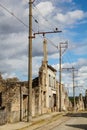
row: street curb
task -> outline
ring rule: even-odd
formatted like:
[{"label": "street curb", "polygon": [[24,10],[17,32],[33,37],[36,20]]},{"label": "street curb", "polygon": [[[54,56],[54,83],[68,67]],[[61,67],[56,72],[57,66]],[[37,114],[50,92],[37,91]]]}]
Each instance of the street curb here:
[{"label": "street curb", "polygon": [[[35,121],[31,121],[30,124],[29,124],[26,126],[15,130],[23,130],[29,127],[31,127],[36,127],[32,129],[32,128],[30,129],[32,130],[36,129],[45,125],[51,123],[51,122],[59,119],[65,115],[67,114],[65,113],[57,113],[53,115],[50,115],[47,117],[40,119],[39,119]],[[51,120],[52,119],[54,120]]]}]

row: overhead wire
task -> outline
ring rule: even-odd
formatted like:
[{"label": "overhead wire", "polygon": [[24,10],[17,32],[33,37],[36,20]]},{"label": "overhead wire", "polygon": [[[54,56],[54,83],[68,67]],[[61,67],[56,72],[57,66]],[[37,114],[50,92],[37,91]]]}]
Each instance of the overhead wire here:
[{"label": "overhead wire", "polygon": [[[36,7],[34,3],[33,2],[33,6],[34,8],[32,9],[36,8],[34,9],[38,9],[37,10],[45,21],[49,23],[48,24],[53,26],[42,14],[38,8]],[[37,18],[35,18],[32,14],[32,17],[34,20],[36,24],[37,22],[38,26],[38,33],[39,31],[39,20],[38,22]],[[48,38],[46,38],[51,44],[53,46],[58,49],[56,45]],[[38,34],[42,39],[44,37]],[[29,3],[25,0],[27,3],[27,4]],[[57,27],[55,26],[54,24],[55,28]],[[52,30],[52,28],[49,29]],[[54,27],[53,28],[54,30]]]},{"label": "overhead wire", "polygon": [[[26,24],[18,17],[5,6],[0,3],[0,7],[4,9],[6,11],[11,15],[14,17],[21,23],[26,27],[29,28],[29,25]],[[51,44],[53,46],[57,48],[57,47],[51,40],[47,38],[47,39]],[[36,23],[38,23],[37,19],[34,18],[34,16],[32,16]],[[42,39],[43,37],[44,36],[39,35]],[[34,32],[35,32],[33,29],[31,30]]]},{"label": "overhead wire", "polygon": [[12,12],[7,8],[0,3],[0,7],[1,7],[11,15],[16,18],[16,19],[26,27],[30,27],[26,24],[19,18]]},{"label": "overhead wire", "polygon": [[45,38],[51,43],[51,45],[58,49],[57,45],[55,45],[49,38]]},{"label": "overhead wire", "polygon": [[[0,3],[0,7],[1,7],[11,15],[16,18],[16,20],[23,24],[26,28],[29,28],[29,25],[26,24],[18,17],[5,6]],[[34,34],[34,30],[32,28],[32,30]],[[33,18],[34,18],[34,17],[33,16]]]},{"label": "overhead wire", "polygon": [[[36,8],[42,17],[50,24],[49,21],[41,13],[38,8],[35,6],[35,4],[33,3],[33,6]],[[51,45],[57,48],[57,46],[50,39],[46,38],[51,43]],[[35,23],[39,24],[38,20],[32,15],[32,17],[34,19]],[[39,35],[39,37],[43,38],[43,36]],[[27,0],[25,0],[28,5],[29,3],[27,2]],[[55,28],[56,28],[56,25]],[[39,31],[39,29],[38,30]],[[39,25],[38,25],[39,26]],[[38,28],[39,28],[39,27]],[[52,29],[51,30],[52,30]]]},{"label": "overhead wire", "polygon": [[[71,52],[70,55],[68,50],[68,54],[66,54],[62,56],[63,58],[62,59],[62,63],[64,63],[68,65],[66,67],[66,68],[70,68],[71,65],[70,64],[71,64],[74,62],[72,61],[73,57],[71,56]],[[70,80],[72,77],[72,75],[70,74],[68,75],[67,75]],[[67,63],[71,63],[69,64],[67,64]],[[68,81],[70,81],[69,79]],[[74,65],[72,65],[72,66],[73,66]],[[65,78],[64,77],[64,79],[65,79]]]},{"label": "overhead wire", "polygon": [[[43,15],[38,8],[39,7],[35,7],[37,6],[33,3],[33,7],[35,8],[32,9],[36,9],[40,15],[48,24],[49,25],[50,25],[49,29],[52,30],[56,29],[57,27],[54,25],[45,17]],[[51,27],[51,28],[50,29],[50,27]]]},{"label": "overhead wire", "polygon": [[[50,30],[54,29],[53,25],[44,17],[38,8],[38,6],[37,8],[33,2],[33,4],[34,8],[33,9],[35,8],[39,13],[44,20],[51,26]],[[71,65],[72,64],[74,60],[73,61],[73,57],[70,52],[67,53],[70,54],[66,56],[68,57],[64,56],[68,61]],[[49,44],[56,48],[58,49],[58,45],[57,47],[50,39],[46,38],[48,42],[49,41],[51,44]],[[37,19],[33,17],[33,18],[38,25],[38,32],[39,30],[39,24],[38,20],[35,20]],[[72,67],[74,65],[73,63]],[[41,37],[40,34],[39,36]],[[56,29],[56,26],[55,27]]]},{"label": "overhead wire", "polygon": [[[69,61],[67,62],[71,64],[73,63],[73,58],[69,51],[69,49],[68,49],[70,44],[68,40],[68,47],[66,51],[65,55],[62,55],[63,59],[62,57],[63,64],[64,62],[68,63],[66,62]],[[61,39],[59,39],[63,41],[61,42],[67,41],[66,38],[66,36],[64,32],[62,32]],[[69,66],[66,67],[70,67],[70,65],[68,64]],[[68,55],[67,53],[68,50]]]},{"label": "overhead wire", "polygon": [[[65,55],[63,59],[67,59],[65,60],[69,62],[67,63],[69,63],[74,67],[75,66],[76,67],[74,64],[74,60],[72,55],[71,52],[68,52],[68,55]],[[50,25],[52,25],[50,26],[54,29],[52,24],[43,16],[39,10],[35,5],[36,4],[33,4],[34,6],[38,11],[42,17],[44,19],[45,19],[46,22]],[[54,47],[58,49],[58,48],[51,40],[47,39]],[[64,63],[64,60],[63,61]],[[69,66],[70,68],[70,65]]]},{"label": "overhead wire", "polygon": [[[12,12],[7,8],[0,3],[0,6],[10,14],[14,17],[26,27],[30,27],[26,24],[19,18]],[[46,38],[52,45],[58,49],[58,48],[50,39]],[[33,17],[35,16],[32,16],[36,23],[38,23],[38,21]],[[40,34],[39,36],[42,38]],[[32,30],[33,32],[35,31],[33,30]],[[36,6],[35,7],[38,9]],[[27,2],[27,1],[26,0],[26,2]],[[43,18],[44,18],[44,17],[43,16]]]},{"label": "overhead wire", "polygon": [[[0,7],[1,7],[5,10],[11,15],[14,17],[21,23],[26,27],[28,28],[30,26],[26,24],[19,18],[12,12],[5,6],[3,6],[0,2]],[[47,38],[47,40],[49,40],[52,45],[56,47],[54,43],[50,40]],[[32,16],[34,20],[38,23],[38,21]],[[42,38],[43,38],[40,34],[39,36]],[[31,30],[34,32],[35,32],[33,29]]]},{"label": "overhead wire", "polygon": [[[63,63],[66,62],[67,64],[67,62],[73,66],[74,67],[73,61],[74,62],[73,56],[69,49],[69,47],[70,43],[69,42],[68,47],[66,51],[68,51],[68,55],[67,52],[64,56],[63,54]],[[67,66],[67,67],[71,67],[69,66],[71,65]]]},{"label": "overhead wire", "polygon": [[[26,27],[30,27],[26,24],[19,18],[12,12],[6,7],[4,6],[0,3],[0,7],[1,7],[14,17],[21,23]],[[46,38],[51,44],[53,46],[58,49],[58,48],[50,39]],[[34,18],[34,16],[32,16],[36,23],[38,23],[37,19]],[[70,62],[71,63],[72,63],[72,59],[71,61],[72,58],[68,58],[68,59]],[[43,15],[42,17],[49,23],[49,22]],[[39,36],[42,38],[43,38],[40,34]],[[35,8],[39,9],[36,7],[35,7]],[[33,32],[35,31],[33,30],[32,30]],[[68,56],[70,56],[69,54]]]}]

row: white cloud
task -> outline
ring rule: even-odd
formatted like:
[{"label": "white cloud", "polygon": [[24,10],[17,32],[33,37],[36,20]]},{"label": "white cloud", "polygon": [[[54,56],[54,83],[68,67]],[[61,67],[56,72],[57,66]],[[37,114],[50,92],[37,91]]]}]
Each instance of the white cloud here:
[{"label": "white cloud", "polygon": [[76,11],[72,11],[65,13],[67,14],[59,13],[57,14],[56,19],[59,21],[57,22],[61,22],[61,23],[66,25],[69,24],[73,24],[77,22],[79,20],[83,19],[83,18],[85,15],[83,11],[81,10],[74,10]]},{"label": "white cloud", "polygon": [[47,1],[48,2],[41,2],[36,6],[40,11],[43,16],[46,16],[50,14],[50,12],[51,14],[54,8],[51,2]]},{"label": "white cloud", "polygon": [[87,67],[87,66],[83,66],[78,70],[83,73],[83,72],[86,73]]},{"label": "white cloud", "polygon": [[[23,24],[16,20],[16,19],[3,9],[1,7],[0,12],[0,70],[5,78],[9,77],[13,77],[16,76],[22,80],[26,78],[27,80],[28,70],[27,72],[28,64],[28,60],[27,56],[28,48],[28,28],[26,28]],[[53,31],[55,27],[59,27],[59,31],[61,26],[62,27],[63,32],[65,27],[67,27],[67,30],[65,30],[66,38],[62,37],[65,36],[65,35],[60,34],[63,36],[59,36],[59,34],[57,34],[45,35],[57,46],[59,42],[64,39],[64,40],[68,38],[68,39],[72,39],[79,34],[76,32],[66,31],[71,27],[72,24],[72,30],[74,25],[78,23],[78,21],[82,23],[84,18],[87,13],[86,13],[82,10],[74,8],[71,5],[69,8],[65,6],[71,4],[72,5],[73,0],[49,0],[51,1],[43,0],[36,0],[35,3],[36,9],[33,5],[33,17],[37,20],[38,20],[39,25],[35,23],[34,18],[33,21],[33,28],[37,33],[38,29],[37,31],[38,25],[40,30],[51,31],[49,30]],[[0,2],[4,5],[19,18],[26,24],[28,25],[28,21],[29,7],[28,0],[19,1],[17,0],[11,1],[13,0],[1,0]],[[38,76],[38,71],[41,64],[41,62],[43,58],[43,38],[36,36],[36,37],[33,41],[33,68],[32,66],[33,74],[33,78],[37,76]],[[65,66],[70,67],[73,65],[78,66],[78,64],[80,69],[79,76],[79,85],[83,85],[83,82],[86,87],[86,82],[85,80],[87,76],[86,73],[87,67],[87,60],[82,58],[83,59],[80,58],[79,60],[72,62],[74,63],[67,63],[62,65]],[[59,65],[58,64],[58,49],[53,46],[52,45],[50,41],[48,41],[48,55],[49,53],[48,60],[48,64],[50,60],[51,61],[50,63],[58,70]],[[74,50],[73,53],[76,54],[82,54],[87,51],[86,50],[86,46],[83,47],[83,45],[76,43],[72,42],[74,47],[69,48]],[[71,73],[69,74],[64,73],[63,75],[64,77],[65,83],[66,85],[68,79],[69,84],[72,88],[72,78]],[[85,44],[87,42],[86,38],[85,40]],[[68,25],[69,25],[71,26],[67,26]],[[58,79],[58,74],[57,77]]]},{"label": "white cloud", "polygon": [[16,77],[16,73],[14,73],[8,74],[10,73],[6,73],[2,74],[2,75],[4,79]]},{"label": "white cloud", "polygon": [[[85,93],[85,89],[87,89],[87,81],[86,83],[87,79],[87,59],[78,59],[78,61],[76,62],[74,62],[74,68],[79,71],[74,72],[74,77],[75,75],[74,80],[75,82],[74,83],[76,87],[76,90],[78,89],[78,91],[76,91],[76,94],[77,95],[82,92],[83,95]],[[73,87],[73,74],[72,76],[73,72],[72,74],[72,69],[68,70],[70,69],[66,70],[68,69],[64,70],[62,70],[62,83],[64,84],[68,84],[66,85],[68,86],[64,85],[69,88],[70,93],[68,94],[72,95],[73,90],[70,89]],[[73,65],[73,63],[65,63],[61,65],[63,66],[61,67],[66,68],[71,68]],[[60,64],[56,64],[52,66],[57,70],[58,71],[59,71],[59,65]],[[59,74],[59,72],[57,74],[57,78]]]},{"label": "white cloud", "polygon": [[83,58],[79,58],[77,64],[79,66],[87,66],[87,59]]}]

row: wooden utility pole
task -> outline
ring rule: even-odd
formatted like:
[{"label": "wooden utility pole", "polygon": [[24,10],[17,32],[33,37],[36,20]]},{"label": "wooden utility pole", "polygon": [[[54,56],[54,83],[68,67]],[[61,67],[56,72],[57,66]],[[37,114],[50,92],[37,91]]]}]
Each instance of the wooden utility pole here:
[{"label": "wooden utility pole", "polygon": [[[62,63],[62,55],[64,51],[65,51],[68,46],[68,43],[66,42],[64,43],[60,43],[59,46],[59,110],[61,113],[62,109],[62,82],[61,84],[62,78],[62,65],[61,67]],[[62,53],[62,49],[64,49],[63,51]]]},{"label": "wooden utility pole", "polygon": [[28,106],[27,111],[27,121],[30,121],[32,118],[32,37],[33,39],[32,34],[32,2],[33,4],[32,0],[29,0],[29,41],[28,54],[28,104],[27,108]]},{"label": "wooden utility pole", "polygon": [[51,32],[42,32],[34,33],[33,37],[32,34],[32,5],[35,0],[33,0],[33,3],[32,0],[29,0],[29,40],[28,55],[28,98],[27,113],[27,122],[31,120],[32,118],[32,38],[35,38],[35,35],[38,34],[43,34],[43,36],[47,33],[57,33],[62,31],[58,31],[57,27],[56,30]]},{"label": "wooden utility pole", "polygon": [[74,73],[75,69],[76,68],[72,67],[72,72],[73,84],[73,94],[74,106],[74,111],[75,109],[75,91],[74,78]]},{"label": "wooden utility pole", "polygon": [[78,71],[73,67],[71,68],[63,68],[61,69],[72,70],[72,74],[73,84],[73,103],[74,107],[73,105],[75,111],[75,71]]},{"label": "wooden utility pole", "polygon": [[62,59],[62,55],[61,51],[62,53],[61,48],[62,50],[61,46],[61,42],[59,45],[59,109],[60,113],[62,110],[62,106],[61,101],[62,103],[61,96],[62,92],[60,91],[62,91],[61,84],[61,71]]},{"label": "wooden utility pole", "polygon": [[20,84],[20,121],[22,121],[22,89]]}]

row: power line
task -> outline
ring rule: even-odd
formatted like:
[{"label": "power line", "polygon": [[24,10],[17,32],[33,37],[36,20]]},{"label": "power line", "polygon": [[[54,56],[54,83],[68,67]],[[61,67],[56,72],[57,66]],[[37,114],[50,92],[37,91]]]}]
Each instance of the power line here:
[{"label": "power line", "polygon": [[26,27],[30,27],[26,24],[19,18],[12,12],[7,8],[0,3],[0,7],[1,7],[14,17]]},{"label": "power line", "polygon": [[37,24],[38,22],[37,18],[36,20],[35,18],[32,14],[32,17]]},{"label": "power line", "polygon": [[[54,25],[51,25],[53,24],[49,22],[42,14],[38,8],[37,6],[36,8],[36,6],[33,2],[33,6],[34,8],[32,9],[36,9],[39,13],[42,18],[48,23],[48,27],[50,25],[51,26],[50,30],[52,31],[53,29],[53,31],[58,28]],[[37,20],[38,19],[33,16],[34,21],[38,24],[38,31],[39,33],[39,29],[40,27],[39,24],[40,26],[39,21]],[[48,42],[49,40],[50,42],[53,46],[57,48],[57,46],[50,40],[48,38]],[[53,26],[54,26],[54,27],[53,28]]]},{"label": "power line", "polygon": [[[14,17],[27,28],[28,28],[30,27],[26,24],[19,18],[12,12],[5,6],[3,6],[0,2],[0,7],[1,7],[11,15]],[[51,39],[46,38],[51,44],[53,46],[56,48],[58,47],[50,40]],[[34,18],[34,16],[32,16],[36,23],[38,23],[37,19]],[[39,37],[43,38],[43,36],[39,35]],[[31,30],[34,32],[35,32],[33,29]],[[27,2],[27,1],[26,0],[26,2]]]},{"label": "power line", "polygon": [[[67,64],[67,62],[71,64],[73,63],[72,58],[69,53],[68,51],[68,54],[64,55],[63,59],[63,63],[66,62]],[[70,65],[69,66],[70,68]]]},{"label": "power line", "polygon": [[[71,64],[73,65],[71,66],[74,66],[73,61],[74,63],[74,59],[71,52],[69,51],[68,50],[68,54],[64,56],[63,61],[64,63],[64,58],[67,63],[67,61]],[[70,66],[69,65],[69,67],[70,67]]]},{"label": "power line", "polygon": [[[37,8],[33,2],[33,4],[34,8],[33,9],[35,8],[39,13],[40,15],[48,24],[49,25],[51,26],[50,30],[55,30],[53,29],[57,27],[55,25],[51,25],[53,24],[49,22],[48,19],[45,18],[42,14],[38,8],[38,6]],[[54,26],[54,27],[53,28],[53,26]]]},{"label": "power line", "polygon": [[56,48],[58,48],[50,39],[46,38],[51,44],[53,46]]}]

